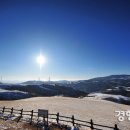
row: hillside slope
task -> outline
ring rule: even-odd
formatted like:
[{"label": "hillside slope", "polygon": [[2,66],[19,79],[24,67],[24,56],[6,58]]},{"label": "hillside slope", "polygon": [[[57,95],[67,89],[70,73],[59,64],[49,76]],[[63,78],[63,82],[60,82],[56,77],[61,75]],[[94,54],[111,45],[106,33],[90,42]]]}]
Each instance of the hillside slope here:
[{"label": "hillside slope", "polygon": [[71,87],[77,90],[78,90],[89,93],[96,92],[100,92],[112,94],[116,95],[120,95],[130,97],[130,75],[109,75],[111,76],[101,77],[95,78],[87,80],[83,80],[75,81],[67,83],[63,82],[65,83],[56,83],[67,87]]},{"label": "hillside slope", "polygon": [[[1,93],[0,99],[5,100],[7,99],[8,100],[18,99],[30,97],[45,96],[53,96],[60,95],[70,97],[76,97],[85,96],[88,94],[85,92],[81,92],[83,91],[76,90],[72,88],[56,85],[51,85],[44,84],[40,85],[0,85],[0,95]],[[25,92],[26,94],[24,97]],[[8,90],[10,91],[7,91]]]}]

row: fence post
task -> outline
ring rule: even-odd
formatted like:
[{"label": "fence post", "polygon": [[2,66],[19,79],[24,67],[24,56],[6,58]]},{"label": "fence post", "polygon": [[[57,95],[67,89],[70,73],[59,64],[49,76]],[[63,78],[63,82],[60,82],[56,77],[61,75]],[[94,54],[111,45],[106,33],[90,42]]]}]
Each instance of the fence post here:
[{"label": "fence post", "polygon": [[114,130],[119,130],[119,127],[118,129],[117,124],[115,124],[115,126]]},{"label": "fence post", "polygon": [[11,116],[13,113],[13,106],[11,109]]},{"label": "fence post", "polygon": [[4,105],[2,112],[3,114],[5,110],[5,106]]},{"label": "fence post", "polygon": [[94,124],[92,119],[91,118],[90,123],[91,127],[90,125],[91,130],[94,130],[94,125],[93,127]]},{"label": "fence post", "polygon": [[23,110],[24,109],[21,109],[20,117],[21,116],[22,118]]},{"label": "fence post", "polygon": [[74,120],[74,116],[73,114],[71,120],[72,118],[72,123],[74,127],[75,121],[74,123],[75,118]]},{"label": "fence post", "polygon": [[33,109],[31,112],[31,117],[30,126],[32,124],[33,114]]},{"label": "fence post", "polygon": [[48,123],[49,113],[47,116],[47,126],[48,128]]},{"label": "fence post", "polygon": [[58,125],[59,122],[59,113],[56,114],[57,118],[56,119]]},{"label": "fence post", "polygon": [[20,114],[19,119],[18,117],[17,124],[19,122],[22,117],[23,111],[23,109],[19,110],[21,111]]}]

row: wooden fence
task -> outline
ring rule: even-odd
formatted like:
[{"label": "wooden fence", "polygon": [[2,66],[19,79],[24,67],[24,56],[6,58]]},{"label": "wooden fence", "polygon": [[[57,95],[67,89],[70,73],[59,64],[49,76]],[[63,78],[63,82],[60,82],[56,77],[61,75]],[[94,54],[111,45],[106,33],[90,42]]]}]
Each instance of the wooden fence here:
[{"label": "wooden fence", "polygon": [[[112,127],[110,126],[102,125],[94,123],[92,119],[90,121],[86,121],[80,120],[75,118],[74,115],[72,117],[68,117],[60,115],[59,113],[55,114],[52,114],[48,113],[48,115],[46,119],[48,125],[48,122],[54,122],[58,124],[61,123],[66,124],[66,123],[70,125],[70,124],[74,126],[76,125],[77,126],[88,127],[92,129],[90,130],[120,130],[117,126],[117,124],[116,124]],[[18,122],[22,120],[22,121],[26,121],[30,123],[30,126],[33,122],[37,121],[37,123],[40,121],[45,121],[45,118],[43,117],[38,117],[38,110],[37,112],[32,110],[30,111],[24,111],[22,108],[21,110],[12,108],[0,107],[0,118],[4,118],[2,119],[6,120],[10,119],[15,118],[16,121]]]}]

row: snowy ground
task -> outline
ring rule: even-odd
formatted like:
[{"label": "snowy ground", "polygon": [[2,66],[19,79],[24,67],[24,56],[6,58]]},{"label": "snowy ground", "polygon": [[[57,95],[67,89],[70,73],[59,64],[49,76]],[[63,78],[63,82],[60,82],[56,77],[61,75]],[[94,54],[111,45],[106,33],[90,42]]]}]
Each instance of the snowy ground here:
[{"label": "snowy ground", "polygon": [[92,97],[88,97],[80,99],[78,98],[57,97],[56,97],[35,97],[37,98],[32,98],[19,100],[11,101],[0,101],[0,107],[6,106],[7,107],[12,107],[20,109],[28,110],[32,110],[32,109],[36,111],[40,108],[43,109],[48,109],[50,113],[56,113],[58,112],[63,115],[68,116],[75,115],[75,118],[82,119],[80,120],[85,120],[90,121],[88,120],[93,119],[95,123],[101,124],[103,125],[114,126],[115,123],[118,124],[119,128],[123,130],[129,130],[130,128],[130,121],[127,120],[127,118],[125,118],[125,121],[121,122],[118,121],[116,115],[115,111],[125,111],[130,110],[130,106],[126,105],[119,104],[103,100],[99,99],[96,99]]},{"label": "snowy ground", "polygon": [[28,125],[30,124],[20,122],[20,123],[15,122],[11,121],[8,121],[0,120],[0,130],[36,130],[36,127],[32,126]]},{"label": "snowy ground", "polygon": [[91,94],[87,94],[89,95],[87,96],[94,97],[97,99],[103,99],[111,97],[114,99],[120,100],[121,99],[128,101],[130,101],[130,98],[128,97],[127,97],[120,95],[114,95],[110,94],[96,93],[89,93]]}]

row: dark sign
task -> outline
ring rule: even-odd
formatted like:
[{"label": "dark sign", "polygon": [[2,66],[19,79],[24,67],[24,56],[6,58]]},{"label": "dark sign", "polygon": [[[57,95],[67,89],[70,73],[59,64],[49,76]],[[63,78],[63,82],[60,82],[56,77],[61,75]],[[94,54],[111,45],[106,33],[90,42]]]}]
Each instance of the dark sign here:
[{"label": "dark sign", "polygon": [[40,109],[38,109],[38,116],[41,117],[48,118],[48,110]]}]

